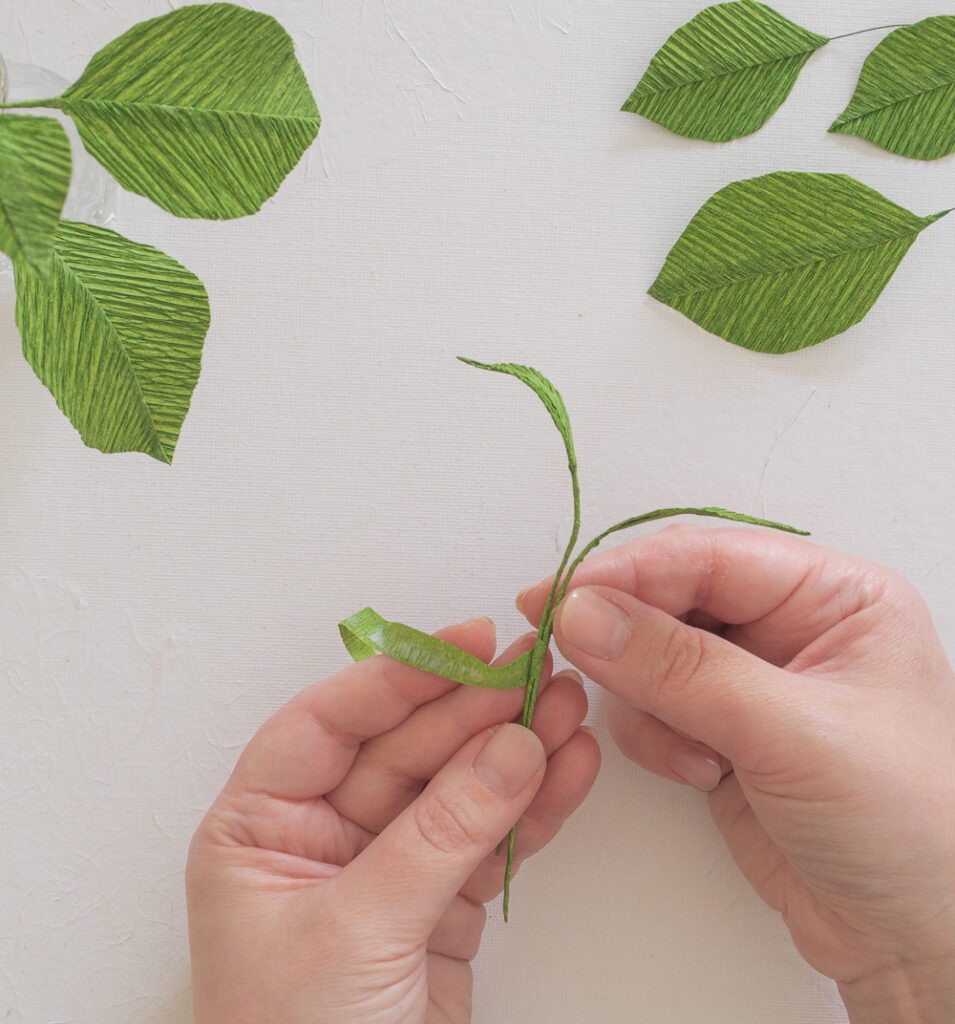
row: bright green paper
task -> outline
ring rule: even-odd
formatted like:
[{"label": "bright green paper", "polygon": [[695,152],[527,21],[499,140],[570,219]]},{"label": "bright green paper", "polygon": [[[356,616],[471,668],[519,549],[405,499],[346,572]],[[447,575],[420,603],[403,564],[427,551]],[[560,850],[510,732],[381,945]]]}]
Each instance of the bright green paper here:
[{"label": "bright green paper", "polygon": [[670,252],[648,294],[679,311],[705,329],[737,345],[771,354],[788,352],[822,342],[859,322],[874,304],[919,233],[949,211],[920,218],[847,175],[779,172],[730,184],[711,197],[697,213]]},{"label": "bright green paper", "polygon": [[955,152],[955,16],[945,15],[926,19],[892,32],[869,54],[862,68],[855,92],[848,106],[830,127],[831,132],[858,135],[895,154],[923,160],[933,160]]},{"label": "bright green paper", "polygon": [[799,27],[766,5],[752,0],[737,0],[708,7],[674,32],[653,58],[645,74],[621,109],[641,115],[680,135],[723,143],[752,133],[761,128],[785,100],[810,56],[830,40]]},{"label": "bright green paper", "polygon": [[158,249],[127,240],[113,231],[61,220],[56,237],[50,275],[44,279],[25,263],[16,267],[16,318],[23,342],[24,355],[88,446],[107,452],[142,451],[163,462],[170,463],[199,373],[202,345],[209,326],[209,302],[200,280]]},{"label": "bright green paper", "polygon": [[[573,575],[582,560],[605,538],[613,533],[647,522],[689,514],[760,525],[795,533],[805,533],[787,525],[717,508],[667,508],[629,518],[607,529],[587,544],[571,562],[580,527],[580,497],[576,457],[570,423],[562,397],[546,377],[534,368],[512,363],[488,364],[458,357],[469,366],[517,377],[538,395],[561,434],[567,455],[573,494],[573,528],[541,617],[534,648],[507,666],[492,668],[446,642],[401,624],[388,622],[368,607],[338,624],[345,646],[356,661],[381,653],[459,683],[505,689],[526,686],[522,723],[528,728],[532,723],[543,665],[552,635],[556,608],[567,592]],[[508,840],[504,895],[504,918],[509,915],[510,885],[516,833],[511,829]]]},{"label": "bright green paper", "polygon": [[61,108],[73,117],[86,148],[125,188],[146,196],[176,216],[224,219],[255,213],[276,190],[318,133],[320,115],[294,52],[291,38],[273,17],[227,3],[190,5],[137,25],[96,53],[78,81],[60,97],[42,104]]},{"label": "bright green paper", "polygon": [[44,276],[50,269],[56,228],[67,194],[72,169],[70,145],[63,127],[53,118],[5,114],[0,119],[0,249],[14,261],[23,260]]}]

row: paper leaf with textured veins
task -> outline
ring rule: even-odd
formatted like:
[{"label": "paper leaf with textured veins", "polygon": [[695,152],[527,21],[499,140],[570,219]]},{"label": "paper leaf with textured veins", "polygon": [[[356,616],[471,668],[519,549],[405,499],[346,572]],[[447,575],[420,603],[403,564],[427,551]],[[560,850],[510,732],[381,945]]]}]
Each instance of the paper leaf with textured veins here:
[{"label": "paper leaf with textured veins", "polygon": [[708,7],[674,32],[653,58],[645,74],[621,109],[641,115],[680,135],[722,143],[752,133],[761,128],[785,100],[810,56],[830,40],[799,27],[766,5],[752,0],[737,0]]},{"label": "paper leaf with textured veins", "polygon": [[142,451],[163,462],[170,462],[199,375],[202,346],[209,324],[209,306],[205,290],[197,277],[159,250],[126,239],[112,231],[62,220],[56,235],[51,274],[44,279],[23,263],[16,268],[16,319],[22,337],[24,355],[88,445],[106,452]]},{"label": "paper leaf with textured veins", "polygon": [[936,159],[955,152],[955,16],[945,15],[926,19],[892,32],[869,55],[863,65],[855,92],[848,106],[830,127],[831,132],[858,135],[893,153],[922,160]]},{"label": "paper leaf with textured veins", "polygon": [[920,232],[949,211],[920,218],[847,175],[792,172],[778,172],[726,185],[703,205],[671,250],[649,294],[684,314],[700,326],[735,344],[762,352],[783,353],[814,345],[848,329],[865,317]]},{"label": "paper leaf with textured veins", "polygon": [[5,114],[0,117],[0,249],[15,261],[22,259],[43,275],[49,271],[56,229],[68,190],[71,173],[71,154],[69,142],[63,127],[53,118]]},{"label": "paper leaf with textured veins", "polygon": [[146,196],[168,211],[181,217],[230,218],[254,213],[277,189],[315,137],[320,125],[319,113],[286,31],[270,16],[228,3],[190,5],[138,24],[98,52],[75,84],[50,103],[71,114],[88,151],[126,188]]}]

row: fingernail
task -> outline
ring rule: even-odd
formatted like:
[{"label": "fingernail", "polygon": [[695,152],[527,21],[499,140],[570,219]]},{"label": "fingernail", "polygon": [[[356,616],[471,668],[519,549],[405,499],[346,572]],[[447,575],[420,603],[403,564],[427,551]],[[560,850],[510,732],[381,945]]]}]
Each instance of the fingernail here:
[{"label": "fingernail", "polygon": [[524,614],[523,602],[526,595],[531,588],[529,587],[521,591],[517,596],[515,600],[515,605],[518,611],[522,614]]},{"label": "fingernail", "polygon": [[668,765],[671,770],[688,784],[703,791],[708,792],[716,788],[722,777],[722,771],[720,765],[714,760],[694,748],[682,746],[675,749],[671,754],[668,760]]},{"label": "fingernail", "polygon": [[583,653],[605,660],[615,660],[625,649],[631,630],[631,618],[619,607],[606,600],[589,588],[581,588],[572,592],[560,607],[558,626],[564,639]]},{"label": "fingernail", "polygon": [[466,627],[481,622],[487,623],[496,637],[496,624],[489,616],[478,616],[466,620],[459,625]]},{"label": "fingernail", "polygon": [[590,726],[583,725],[578,727],[578,731],[586,733],[599,742],[596,730]]},{"label": "fingernail", "polygon": [[544,759],[542,743],[530,730],[511,722],[498,728],[477,756],[473,766],[474,774],[483,786],[501,797],[509,798],[520,792],[540,769]]}]

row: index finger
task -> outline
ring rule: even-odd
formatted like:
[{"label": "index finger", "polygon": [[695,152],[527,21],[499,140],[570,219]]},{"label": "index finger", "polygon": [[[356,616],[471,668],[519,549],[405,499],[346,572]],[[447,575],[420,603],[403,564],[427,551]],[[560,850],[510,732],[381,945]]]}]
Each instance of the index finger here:
[{"label": "index finger", "polygon": [[[601,585],[625,592],[678,618],[699,611],[725,625],[723,636],[774,665],[787,665],[803,648],[870,601],[877,587],[876,567],[855,558],[826,550],[801,538],[757,528],[739,527],[708,528],[680,526],[639,538],[586,559],[574,575],[572,586]],[[528,589],[518,598],[518,607],[532,623],[538,624],[552,579]]]}]

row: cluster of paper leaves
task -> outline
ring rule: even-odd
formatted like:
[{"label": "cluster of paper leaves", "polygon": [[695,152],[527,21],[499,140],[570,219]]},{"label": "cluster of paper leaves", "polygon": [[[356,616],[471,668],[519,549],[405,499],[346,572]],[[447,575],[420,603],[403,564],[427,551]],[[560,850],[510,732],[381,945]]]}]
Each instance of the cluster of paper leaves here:
[{"label": "cluster of paper leaves", "polygon": [[[755,0],[733,0],[706,8],[674,32],[656,54],[622,109],[641,115],[680,135],[722,143],[753,133],[764,125],[785,100],[811,55],[832,40],[797,25],[768,6]],[[859,135],[892,152],[919,159],[935,159],[955,152],[955,16],[943,15],[898,28],[881,41],[865,61],[854,96],[829,131]]]},{"label": "cluster of paper leaves", "polygon": [[[89,446],[108,452],[139,450],[169,463],[198,378],[202,347],[209,325],[209,304],[203,285],[191,272],[158,250],[129,241],[115,232],[60,220],[71,176],[70,146],[62,126],[53,118],[5,113],[0,119],[0,248],[15,262],[17,317],[25,356]],[[227,3],[190,5],[137,25],[96,53],[79,79],[58,98],[6,106],[58,108],[72,117],[87,150],[126,188],[147,197],[175,216],[223,219],[252,214],[271,196],[317,135],[320,116],[287,33],[272,17]]]},{"label": "cluster of paper leaves", "polygon": [[[402,662],[462,684],[503,690],[526,687],[522,724],[531,727],[544,662],[552,635],[557,607],[566,595],[576,569],[587,555],[611,534],[645,523],[683,515],[694,515],[765,526],[788,532],[805,534],[794,527],[714,507],[693,508],[683,507],[661,509],[626,519],[603,531],[574,555],[581,525],[580,498],[577,463],[570,422],[562,396],[550,381],[535,368],[513,363],[487,364],[460,357],[463,362],[477,368],[516,377],[535,392],[549,413],[563,440],[572,484],[573,506],[573,528],[542,613],[534,647],[507,665],[492,667],[449,643],[400,623],[387,621],[371,608],[365,608],[339,623],[339,629],[347,650],[356,661],[382,653]],[[510,880],[515,848],[515,832],[512,828],[508,838],[504,893],[504,916],[506,921],[509,913]]]},{"label": "cluster of paper leaves", "polygon": [[[949,211],[918,217],[846,175],[780,172],[727,185],[703,205],[672,249],[649,293],[706,329],[735,344],[762,352],[781,353],[814,345],[848,329],[863,318],[880,295],[918,234]],[[756,0],[735,0],[706,8],[668,39],[623,107],[684,136],[724,143],[759,130],[783,103],[811,54],[832,40],[808,31]],[[863,137],[892,152],[919,159],[935,159],[955,152],[955,16],[938,16],[893,30],[865,60],[854,97],[829,130]]]}]

